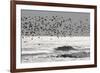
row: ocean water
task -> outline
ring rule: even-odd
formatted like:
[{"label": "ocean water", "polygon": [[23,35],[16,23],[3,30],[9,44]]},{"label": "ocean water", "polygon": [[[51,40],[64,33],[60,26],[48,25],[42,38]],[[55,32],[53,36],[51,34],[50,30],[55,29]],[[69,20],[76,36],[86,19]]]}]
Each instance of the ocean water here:
[{"label": "ocean water", "polygon": [[[22,37],[21,43],[22,41],[22,48],[21,57],[22,63],[27,63],[42,62],[48,62],[61,61],[65,61],[80,60],[89,60],[90,56],[90,37],[55,37],[43,36],[39,37],[41,36],[34,37],[30,36],[27,37],[26,35],[23,39]],[[61,47],[60,50],[56,50],[60,47]],[[65,46],[65,50],[61,50],[64,48]],[[70,46],[70,48],[67,47]]]}]

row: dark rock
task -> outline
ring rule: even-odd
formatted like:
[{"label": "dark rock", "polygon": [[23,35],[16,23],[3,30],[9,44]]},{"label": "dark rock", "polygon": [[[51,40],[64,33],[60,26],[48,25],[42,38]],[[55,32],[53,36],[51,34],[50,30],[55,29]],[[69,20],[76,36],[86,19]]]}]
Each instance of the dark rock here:
[{"label": "dark rock", "polygon": [[56,51],[65,51],[76,50],[76,49],[71,46],[63,46],[61,47],[55,48]]}]

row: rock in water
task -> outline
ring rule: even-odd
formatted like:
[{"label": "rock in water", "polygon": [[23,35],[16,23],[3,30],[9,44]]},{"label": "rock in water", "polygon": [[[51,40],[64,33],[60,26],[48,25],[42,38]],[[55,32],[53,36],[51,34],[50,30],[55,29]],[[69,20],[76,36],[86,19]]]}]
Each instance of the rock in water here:
[{"label": "rock in water", "polygon": [[76,50],[76,49],[71,46],[61,46],[63,47],[58,47],[54,49],[57,51],[65,51]]}]

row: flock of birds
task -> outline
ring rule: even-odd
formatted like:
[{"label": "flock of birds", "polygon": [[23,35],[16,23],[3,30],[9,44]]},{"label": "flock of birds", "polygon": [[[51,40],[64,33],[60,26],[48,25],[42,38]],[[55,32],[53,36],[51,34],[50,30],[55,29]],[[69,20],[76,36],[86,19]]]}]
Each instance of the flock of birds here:
[{"label": "flock of birds", "polygon": [[85,19],[85,21],[82,21],[81,18],[78,22],[74,23],[76,22],[73,22],[73,18],[69,17],[66,18],[62,16],[58,16],[54,15],[52,16],[22,16],[21,19],[21,35],[24,36],[58,36],[56,37],[63,36],[63,37],[70,36],[89,36],[90,31],[90,27],[88,23],[85,22],[88,22],[88,19]]}]

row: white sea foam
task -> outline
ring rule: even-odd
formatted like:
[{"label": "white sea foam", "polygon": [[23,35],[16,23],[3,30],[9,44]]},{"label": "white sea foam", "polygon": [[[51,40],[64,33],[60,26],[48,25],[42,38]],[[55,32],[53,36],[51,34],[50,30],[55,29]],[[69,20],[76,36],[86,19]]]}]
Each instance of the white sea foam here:
[{"label": "white sea foam", "polygon": [[[53,48],[57,46],[67,45],[66,46],[68,45],[75,46],[82,46],[89,47],[90,43],[90,38],[88,37],[62,37],[56,38],[58,37],[51,37],[43,36],[41,37],[26,37],[22,38],[22,48],[42,48],[40,49],[44,48],[42,49],[49,48]],[[25,41],[26,41],[26,42],[25,43]]]}]

